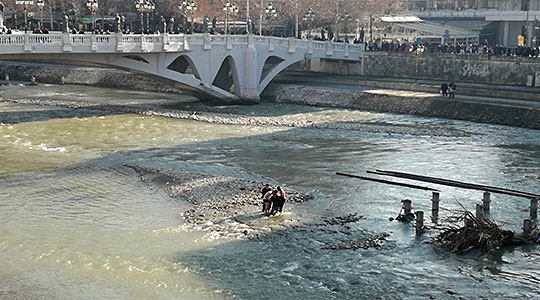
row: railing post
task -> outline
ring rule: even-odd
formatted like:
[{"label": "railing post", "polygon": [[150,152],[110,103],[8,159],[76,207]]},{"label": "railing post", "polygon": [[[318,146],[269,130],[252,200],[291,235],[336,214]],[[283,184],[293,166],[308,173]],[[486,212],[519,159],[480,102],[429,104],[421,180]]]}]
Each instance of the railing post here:
[{"label": "railing post", "polygon": [[226,48],[227,50],[231,50],[232,48],[232,43],[230,35],[226,35]]},{"label": "railing post", "polygon": [[210,33],[205,33],[204,35],[203,46],[203,50],[211,50],[212,46]]},{"label": "railing post", "polygon": [[125,51],[124,50],[123,35],[121,31],[116,33],[116,51],[121,52]]},{"label": "railing post", "polygon": [[273,52],[275,48],[274,42],[274,38],[273,36],[269,36],[268,38],[269,46],[269,52]]},{"label": "railing post", "polygon": [[97,43],[97,39],[96,34],[92,32],[91,35],[91,51],[96,52],[98,49]]},{"label": "railing post", "polygon": [[314,54],[313,53],[313,42],[314,41],[310,40],[308,42],[308,52],[306,52],[310,55]]},{"label": "railing post", "polygon": [[62,45],[63,43],[62,50],[65,52],[71,52],[72,50],[72,42],[70,33],[66,32],[65,32],[63,33],[62,34]]},{"label": "railing post", "polygon": [[294,37],[290,37],[288,40],[288,53],[294,53],[296,52],[295,45],[295,39]]},{"label": "railing post", "polygon": [[170,46],[169,39],[169,34],[166,32],[162,34],[162,40],[161,38],[162,46],[163,51],[165,51],[169,50],[169,44]]},{"label": "railing post", "polygon": [[184,51],[188,51],[190,48],[189,42],[188,40],[188,36],[184,34],[183,36],[182,34],[183,42],[183,49]]},{"label": "railing post", "polygon": [[344,49],[344,57],[349,57],[349,45],[350,44],[346,43]]},{"label": "railing post", "polygon": [[333,46],[331,41],[327,41],[326,44],[326,55],[328,56],[332,56],[333,54]]},{"label": "railing post", "polygon": [[32,45],[30,44],[29,33],[25,33],[24,36],[24,50],[25,52],[29,52],[32,51]]}]

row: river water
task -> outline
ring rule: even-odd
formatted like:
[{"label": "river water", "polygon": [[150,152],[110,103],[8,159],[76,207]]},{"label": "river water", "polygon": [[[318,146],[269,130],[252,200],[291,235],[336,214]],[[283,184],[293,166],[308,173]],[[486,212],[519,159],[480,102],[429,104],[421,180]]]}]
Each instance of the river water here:
[{"label": "river water", "polygon": [[[435,231],[416,238],[412,225],[388,221],[399,212],[401,199],[412,199],[415,210],[430,211],[430,193],[335,176],[336,171],[364,175],[366,170],[382,169],[395,170],[505,187],[540,193],[540,131],[447,120],[271,103],[266,102],[255,106],[215,106],[199,104],[186,96],[74,86],[2,86],[1,96],[13,99],[67,100],[260,116],[267,115],[294,121],[312,120],[316,123],[362,125],[353,129],[316,129],[281,126],[238,126],[90,110],[0,102],[0,299],[322,299],[379,299],[539,298],[540,252],[537,247],[522,247],[489,253],[449,254],[436,249],[430,242]],[[300,229],[282,227],[254,240],[208,240],[203,232],[187,230],[182,217],[189,204],[170,197],[159,186],[145,183],[126,164],[201,172],[281,185],[312,194],[316,198],[306,203],[287,205],[284,218],[300,219]],[[520,231],[522,222],[528,215],[528,200],[492,194],[492,217],[506,228]],[[434,186],[441,190],[441,218],[464,206],[471,211],[482,196],[481,192]],[[382,248],[335,251],[323,249],[326,244],[382,233],[390,234]],[[357,213],[365,217],[344,230],[342,226],[317,226],[321,219]]]}]

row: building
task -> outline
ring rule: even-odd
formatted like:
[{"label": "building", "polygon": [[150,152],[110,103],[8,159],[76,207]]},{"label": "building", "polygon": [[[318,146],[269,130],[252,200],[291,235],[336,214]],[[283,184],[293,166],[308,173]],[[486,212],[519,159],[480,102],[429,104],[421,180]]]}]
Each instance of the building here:
[{"label": "building", "polygon": [[499,44],[509,47],[514,47],[518,45],[518,37],[522,35],[526,45],[534,46],[540,44],[540,31],[538,27],[540,18],[540,0],[407,0],[409,13],[428,21],[480,31],[480,41],[487,40],[490,45]]}]

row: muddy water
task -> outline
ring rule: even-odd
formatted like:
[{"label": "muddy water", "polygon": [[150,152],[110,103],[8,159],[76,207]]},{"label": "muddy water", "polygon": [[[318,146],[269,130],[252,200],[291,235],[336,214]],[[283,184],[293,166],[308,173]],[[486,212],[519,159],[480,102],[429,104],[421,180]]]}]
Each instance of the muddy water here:
[{"label": "muddy water", "polygon": [[[360,174],[369,169],[398,170],[519,189],[537,193],[540,180],[540,131],[445,120],[268,103],[246,107],[207,106],[181,96],[85,87],[40,85],[36,87],[2,87],[2,97],[80,101],[251,115],[269,115],[294,121],[311,120],[318,123],[361,124],[360,129],[307,129],[273,126],[236,126],[99,111],[0,103],[0,258],[0,298],[109,299],[278,299],[445,298],[460,297],[510,298],[539,297],[537,265],[540,261],[538,248],[530,247],[489,254],[450,255],[436,251],[428,242],[432,233],[416,239],[412,226],[387,221],[398,213],[401,199],[412,199],[414,208],[430,211],[429,193],[392,187],[334,176],[336,171]],[[157,184],[143,183],[135,173],[123,164],[130,164],[200,172],[279,184],[312,193],[316,199],[304,204],[288,205],[283,220],[301,220],[300,227],[275,230],[255,240],[208,240],[205,232],[191,231],[183,221],[182,213],[190,204],[169,197]],[[510,229],[519,230],[529,203],[523,199],[493,195],[492,216]],[[381,249],[346,251],[323,250],[325,245],[344,240],[358,239],[383,232],[391,234]],[[442,190],[441,205],[444,209],[473,208],[482,193],[438,187]],[[333,217],[350,213],[361,213],[365,218],[344,229],[341,225],[317,226],[323,217]]]}]

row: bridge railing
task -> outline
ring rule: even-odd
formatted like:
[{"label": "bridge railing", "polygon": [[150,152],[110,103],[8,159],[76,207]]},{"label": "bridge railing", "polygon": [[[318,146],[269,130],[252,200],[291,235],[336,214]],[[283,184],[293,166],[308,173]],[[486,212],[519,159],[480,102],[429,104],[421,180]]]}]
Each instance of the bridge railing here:
[{"label": "bridge railing", "polygon": [[272,52],[274,47],[285,48],[290,52],[295,52],[296,48],[307,49],[311,52],[325,50],[327,55],[334,55],[334,51],[343,52],[347,57],[349,52],[363,52],[363,47],[359,45],[326,41],[302,40],[267,36],[241,35],[223,35],[195,34],[191,35],[177,34],[146,35],[124,34],[97,35],[92,33],[80,34],[75,34],[56,32],[48,34],[24,34],[18,33],[6,35],[0,35],[0,54],[30,52],[90,52],[151,52],[172,51],[190,51],[190,45],[204,45],[204,49],[208,50],[214,45],[226,45],[227,49],[231,49],[233,45],[243,45],[251,43],[261,45],[268,45]]}]

